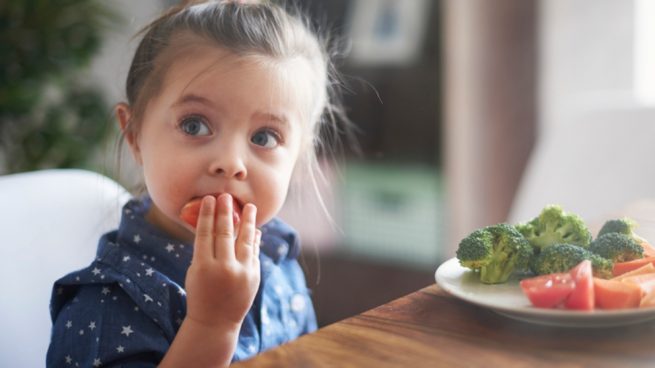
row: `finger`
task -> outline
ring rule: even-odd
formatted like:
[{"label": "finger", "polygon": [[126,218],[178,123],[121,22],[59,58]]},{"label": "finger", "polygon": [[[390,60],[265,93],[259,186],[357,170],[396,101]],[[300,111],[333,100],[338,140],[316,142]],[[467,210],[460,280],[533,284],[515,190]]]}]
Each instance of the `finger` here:
[{"label": "finger", "polygon": [[249,203],[244,206],[240,227],[239,235],[236,242],[236,254],[237,258],[240,262],[244,262],[251,258],[253,254],[252,248],[255,248],[256,229],[255,225],[256,221],[256,214],[257,210],[255,205]]},{"label": "finger", "polygon": [[214,254],[217,259],[226,260],[230,260],[235,258],[234,245],[235,241],[234,234],[232,199],[231,194],[224,193],[219,196],[217,200],[217,212],[214,230],[215,234],[214,243]]},{"label": "finger", "polygon": [[262,232],[260,229],[256,229],[255,240],[255,244],[257,247],[258,249],[261,245],[261,240]]},{"label": "finger", "polygon": [[262,234],[261,230],[257,229],[256,230],[255,243],[253,248],[253,252],[256,260],[257,259],[258,261],[260,251],[261,243],[261,238]]},{"label": "finger", "polygon": [[213,247],[214,241],[214,219],[216,200],[213,196],[205,196],[202,200],[195,235],[194,248],[192,260],[194,262],[215,258]]}]

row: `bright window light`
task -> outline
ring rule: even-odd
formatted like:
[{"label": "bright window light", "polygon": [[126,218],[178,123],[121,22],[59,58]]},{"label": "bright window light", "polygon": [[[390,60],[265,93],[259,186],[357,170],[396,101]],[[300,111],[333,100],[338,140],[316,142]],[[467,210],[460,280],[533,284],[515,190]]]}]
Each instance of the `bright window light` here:
[{"label": "bright window light", "polygon": [[635,97],[639,103],[651,105],[655,105],[655,20],[655,1],[649,0],[635,0],[635,62],[634,77]]}]

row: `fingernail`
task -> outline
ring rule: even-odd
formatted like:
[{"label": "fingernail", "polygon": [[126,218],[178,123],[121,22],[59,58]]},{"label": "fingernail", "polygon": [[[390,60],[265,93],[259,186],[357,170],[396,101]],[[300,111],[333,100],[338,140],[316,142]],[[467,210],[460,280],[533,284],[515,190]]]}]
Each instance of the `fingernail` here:
[{"label": "fingernail", "polygon": [[232,198],[230,194],[228,193],[226,193],[220,196],[220,200],[226,205],[230,208],[232,207]]}]

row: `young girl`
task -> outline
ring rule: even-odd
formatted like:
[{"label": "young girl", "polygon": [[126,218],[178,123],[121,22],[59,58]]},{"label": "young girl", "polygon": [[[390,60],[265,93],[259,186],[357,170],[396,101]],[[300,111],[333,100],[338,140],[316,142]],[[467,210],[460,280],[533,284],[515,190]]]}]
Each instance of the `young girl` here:
[{"label": "young girl", "polygon": [[[329,100],[329,62],[322,44],[303,22],[274,4],[247,4],[231,2],[206,2],[174,8],[146,28],[127,77],[127,103],[118,104],[115,112],[133,157],[142,169],[148,195],[125,204],[119,229],[101,237],[96,258],[89,267],[65,276],[55,283],[51,304],[53,331],[47,358],[47,366],[160,366],[181,367],[225,366],[232,361],[244,359],[317,329],[315,316],[302,271],[296,259],[300,250],[296,232],[275,217],[285,200],[293,173],[310,169],[316,162],[314,147],[323,117],[333,106]],[[185,222],[180,216],[188,203],[200,205],[197,224]]]}]

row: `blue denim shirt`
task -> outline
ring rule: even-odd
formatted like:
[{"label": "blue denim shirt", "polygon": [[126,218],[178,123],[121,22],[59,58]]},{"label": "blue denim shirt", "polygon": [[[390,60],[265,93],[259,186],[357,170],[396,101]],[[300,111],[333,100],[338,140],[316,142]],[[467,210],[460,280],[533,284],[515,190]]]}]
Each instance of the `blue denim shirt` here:
[{"label": "blue denim shirt", "polygon": [[[53,288],[50,308],[53,324],[51,340],[47,355],[47,367],[60,367],[157,366],[172,343],[186,313],[185,275],[192,258],[193,246],[169,238],[144,220],[151,201],[147,198],[129,201],[124,207],[119,229],[103,235],[99,242],[96,259],[86,268],[71,273],[56,281]],[[297,260],[300,249],[296,232],[280,220],[274,219],[262,227],[261,266],[261,283],[254,302],[242,325],[233,361],[242,360],[291,340],[316,329],[316,318],[303,273]]]}]

